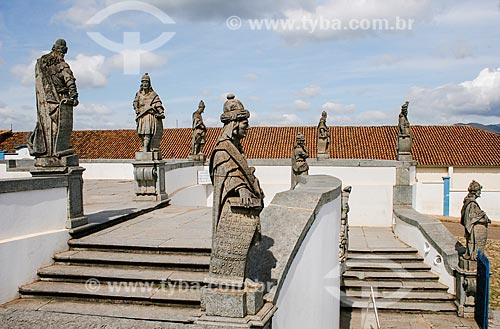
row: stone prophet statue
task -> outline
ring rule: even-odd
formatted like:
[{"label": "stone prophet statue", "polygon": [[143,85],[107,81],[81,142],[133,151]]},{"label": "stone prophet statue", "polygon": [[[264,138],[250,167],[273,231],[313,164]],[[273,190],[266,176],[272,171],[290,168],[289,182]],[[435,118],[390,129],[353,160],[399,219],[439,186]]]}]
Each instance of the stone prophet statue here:
[{"label": "stone prophet statue", "polygon": [[330,132],[326,124],[327,115],[327,111],[323,111],[318,126],[317,154],[319,159],[324,159],[329,157]]},{"label": "stone prophet statue", "polygon": [[146,73],[142,76],[140,89],[136,94],[133,105],[136,115],[137,133],[141,140],[142,144],[141,152],[152,152],[159,151],[163,132],[163,123],[162,121],[165,117],[163,105],[157,93],[153,90],[148,73]]},{"label": "stone prophet statue", "polygon": [[407,116],[408,114],[408,110],[409,102],[407,101],[401,106],[401,113],[399,114],[398,127],[398,160],[407,161],[411,161],[412,159],[411,153],[412,141],[413,138],[411,130],[409,121]]},{"label": "stone prophet statue", "polygon": [[305,137],[299,132],[296,137],[296,143],[293,149],[291,158],[292,164],[292,180],[291,187],[292,189],[297,185],[298,181],[298,176],[308,175],[308,171],[309,167],[307,163],[306,159],[309,158],[309,154],[308,150],[305,146]]},{"label": "stone prophet statue", "polygon": [[201,158],[205,158],[202,152],[203,147],[206,142],[206,127],[203,121],[202,115],[204,111],[205,107],[203,100],[201,100],[199,104],[198,109],[193,113],[192,118],[192,123],[193,121],[192,128],[193,130],[192,135],[191,148],[191,152],[190,156],[192,157],[201,156]]},{"label": "stone prophet statue", "polygon": [[461,211],[461,224],[465,227],[466,248],[466,252],[463,256],[463,259],[477,261],[478,249],[481,249],[484,253],[486,245],[488,233],[488,225],[491,221],[490,220],[484,211],[482,211],[477,201],[481,194],[482,186],[477,182],[473,180],[468,187],[468,194],[464,199]]},{"label": "stone prophet statue", "polygon": [[352,188],[351,186],[348,186],[343,189],[341,196],[341,208],[342,206],[341,215],[341,225],[339,239],[339,262],[342,263],[346,261],[347,254],[348,250],[349,234],[348,235],[349,229],[348,217],[349,209],[349,199]]},{"label": "stone prophet statue", "polygon": [[[35,129],[29,136],[27,144],[31,155],[37,158],[60,158],[66,156],[73,155],[74,151],[71,145],[71,133],[73,129],[73,108],[79,104],[76,84],[76,80],[70,67],[65,61],[64,57],[68,49],[66,45],[66,41],[62,39],[58,39],[53,46],[51,52],[43,56],[37,60],[35,68],[37,115],[37,121]],[[58,161],[51,161],[52,166]],[[37,165],[36,159],[34,164]]]},{"label": "stone prophet statue", "polygon": [[209,282],[214,283],[223,283],[242,287],[246,274],[246,264],[249,251],[256,241],[260,240],[260,222],[259,215],[263,207],[263,201],[264,195],[258,180],[254,174],[255,168],[249,167],[240,142],[246,135],[249,128],[248,121],[250,114],[233,94],[229,94],[223,108],[221,119],[224,126],[211,155],[209,170],[214,188],[213,207],[213,236],[209,275]]}]

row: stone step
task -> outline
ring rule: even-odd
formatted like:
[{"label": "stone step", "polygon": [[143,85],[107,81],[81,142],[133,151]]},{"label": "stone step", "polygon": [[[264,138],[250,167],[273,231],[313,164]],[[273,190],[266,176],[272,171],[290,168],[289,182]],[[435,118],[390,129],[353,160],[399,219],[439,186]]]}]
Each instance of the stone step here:
[{"label": "stone step", "polygon": [[[418,312],[455,312],[457,311],[456,307],[453,302],[449,301],[443,302],[431,302],[427,301],[419,303],[411,301],[388,301],[376,300],[377,309],[382,310],[386,310]],[[369,307],[374,308],[369,299],[354,299],[356,300],[341,301],[341,307],[345,308],[364,309],[366,310]]]},{"label": "stone step", "polygon": [[125,240],[121,241],[113,241],[113,242],[95,239],[90,241],[88,237],[81,239],[72,239],[67,242],[72,250],[81,250],[104,251],[130,252],[139,253],[150,253],[154,254],[163,253],[189,254],[204,255],[210,256],[211,250],[209,241],[207,242],[203,241],[195,243],[186,243],[182,245],[177,244],[175,245],[170,245],[166,243],[163,245],[148,245],[144,243],[131,243]]},{"label": "stone step", "polygon": [[69,265],[56,264],[40,269],[37,274],[44,280],[63,280],[75,282],[87,280],[93,278],[97,279],[102,282],[107,281],[143,281],[160,283],[163,282],[173,282],[193,284],[197,284],[201,285],[208,273],[197,271],[193,272],[185,271],[177,271],[146,268],[121,268],[94,266]]},{"label": "stone step", "polygon": [[345,278],[343,288],[347,290],[348,289],[370,289],[371,285],[374,289],[381,290],[386,290],[403,289],[419,291],[438,290],[443,291],[447,291],[448,287],[436,281],[423,281],[401,280],[383,280],[365,281],[354,278]]},{"label": "stone step", "polygon": [[389,247],[367,248],[354,248],[349,247],[348,250],[348,254],[351,253],[359,253],[363,254],[378,253],[382,254],[393,253],[400,253],[405,254],[412,253],[416,253],[419,251],[411,247],[403,246],[405,247]]},{"label": "stone step", "polygon": [[403,279],[416,280],[436,280],[437,282],[438,276],[430,271],[361,271],[347,270],[342,277],[347,278],[356,278],[360,280],[396,280],[398,281]]},{"label": "stone step", "polygon": [[402,262],[407,261],[423,261],[423,258],[417,253],[392,253],[386,252],[388,253],[348,253],[347,258],[349,260],[377,261],[385,261],[389,260]]},{"label": "stone step", "polygon": [[[390,299],[409,300],[422,301],[420,300],[428,301],[455,301],[455,296],[439,290],[433,291],[424,291],[402,290],[393,290],[391,291],[374,289],[374,295],[376,299]],[[343,295],[346,301],[354,298],[370,298],[371,294],[371,290],[369,289],[357,290],[353,290],[347,289]]]},{"label": "stone step", "polygon": [[117,303],[107,303],[102,301],[98,303],[56,299],[34,298],[22,298],[9,303],[6,306],[13,309],[63,313],[70,314],[76,314],[111,317],[129,319],[159,321],[175,323],[192,323],[200,316],[200,312],[199,308],[189,307],[181,307],[158,305],[148,305]]},{"label": "stone step", "polygon": [[424,263],[420,261],[404,262],[400,262],[384,260],[376,261],[354,260],[347,260],[346,265],[347,270],[357,270],[380,271],[402,271],[407,270],[416,271],[420,271],[424,270],[428,271],[432,268]]},{"label": "stone step", "polygon": [[200,292],[199,288],[194,286],[188,287],[170,287],[168,284],[164,285],[155,285],[148,282],[113,282],[100,284],[98,281],[93,280],[92,282],[80,283],[39,281],[20,287],[19,291],[22,295],[32,297],[40,296],[45,298],[50,297],[61,297],[65,298],[92,301],[99,300],[129,302],[148,304],[157,304],[178,305],[199,307],[200,303]]},{"label": "stone step", "polygon": [[167,254],[129,253],[108,251],[89,251],[85,250],[81,251],[70,250],[65,252],[59,253],[54,256],[54,260],[59,263],[80,264],[94,264],[120,266],[146,266],[157,267],[167,269],[185,269],[203,271],[208,270],[210,257],[203,255],[187,255]]}]

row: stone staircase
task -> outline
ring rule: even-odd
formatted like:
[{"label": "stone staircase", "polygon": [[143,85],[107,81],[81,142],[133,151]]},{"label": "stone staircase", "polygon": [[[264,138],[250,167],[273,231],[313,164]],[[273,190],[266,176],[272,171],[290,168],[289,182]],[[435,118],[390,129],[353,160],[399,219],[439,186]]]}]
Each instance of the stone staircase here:
[{"label": "stone staircase", "polygon": [[[431,271],[429,266],[424,263],[422,257],[418,254],[417,250],[402,243],[390,232],[392,236],[383,237],[379,236],[382,240],[377,242],[377,239],[371,239],[371,244],[354,243],[354,247],[349,247],[348,256],[346,262],[346,271],[343,276],[341,303],[343,308],[360,309],[366,309],[370,303],[371,287],[373,288],[377,309],[382,310],[418,312],[456,312],[454,301],[455,297],[447,292],[448,288],[444,285],[438,282],[438,276]],[[390,242],[386,239],[396,239],[397,241]],[[361,238],[360,234],[354,238]],[[370,236],[366,239],[370,242]],[[383,244],[377,247],[377,243]]]},{"label": "stone staircase", "polygon": [[16,302],[27,305],[42,305],[41,310],[55,312],[81,314],[182,323],[192,323],[200,314],[200,291],[209,266],[210,249],[202,247],[166,247],[128,244],[125,238],[122,243],[93,242],[88,244],[84,239],[69,240],[70,250],[54,255],[55,264],[38,270],[39,281],[22,286],[19,290],[22,298]]}]

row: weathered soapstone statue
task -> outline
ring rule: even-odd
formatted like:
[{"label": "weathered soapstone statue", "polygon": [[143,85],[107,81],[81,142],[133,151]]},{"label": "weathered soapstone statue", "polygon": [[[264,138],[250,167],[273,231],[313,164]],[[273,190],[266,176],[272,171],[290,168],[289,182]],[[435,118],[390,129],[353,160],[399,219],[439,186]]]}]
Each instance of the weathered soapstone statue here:
[{"label": "weathered soapstone statue", "polygon": [[349,208],[349,199],[352,188],[351,186],[348,186],[343,189],[341,199],[341,204],[342,208],[341,213],[341,224],[339,242],[339,261],[342,265],[346,260],[348,250],[349,228],[348,218]]},{"label": "weathered soapstone statue", "polygon": [[399,114],[398,129],[398,151],[397,160],[404,161],[412,161],[413,159],[411,154],[412,142],[413,137],[412,134],[409,121],[407,116],[408,114],[408,110],[409,102],[407,101],[401,106],[401,113]]},{"label": "weathered soapstone statue", "polygon": [[317,152],[317,158],[320,159],[324,159],[329,158],[330,133],[328,128],[326,124],[327,115],[327,111],[323,111],[318,126]]},{"label": "weathered soapstone statue", "polygon": [[163,124],[162,120],[165,118],[163,105],[157,93],[153,89],[151,85],[150,77],[147,72],[142,76],[140,89],[136,94],[133,105],[136,115],[137,133],[141,140],[142,144],[141,152],[155,152],[160,151],[160,146],[163,130]]},{"label": "weathered soapstone statue", "polygon": [[250,113],[233,94],[229,94],[223,108],[221,119],[224,126],[211,155],[209,166],[209,170],[214,189],[213,196],[213,230],[212,249],[210,262],[209,275],[204,281],[209,285],[204,291],[202,299],[205,310],[207,316],[243,318],[247,315],[255,315],[263,305],[262,292],[262,284],[253,282],[248,279],[246,266],[249,251],[260,239],[260,222],[259,215],[263,207],[263,201],[264,195],[258,180],[254,174],[255,168],[249,167],[240,141],[246,136],[249,127],[248,120]]},{"label": "weathered soapstone statue", "polygon": [[83,204],[83,183],[82,174],[85,168],[79,166],[78,158],[71,145],[71,135],[73,128],[73,108],[79,104],[76,80],[69,66],[65,61],[64,57],[68,50],[65,39],[58,39],[52,47],[52,51],[38,59],[35,66],[35,78],[37,110],[37,121],[35,129],[29,136],[27,144],[31,155],[35,156],[35,168],[29,172],[34,177],[65,177],[68,183],[67,194],[68,215],[66,227],[73,228],[87,224],[89,219],[84,215]]},{"label": "weathered soapstone statue", "polygon": [[192,123],[193,121],[192,127],[193,131],[192,134],[191,149],[191,153],[189,158],[196,161],[205,161],[205,156],[202,152],[204,146],[206,142],[206,127],[203,121],[202,115],[203,111],[204,113],[205,105],[202,99],[199,104],[198,109],[193,113],[192,118]]},{"label": "weathered soapstone statue", "polygon": [[463,256],[463,259],[477,261],[478,251],[480,248],[484,253],[486,245],[488,233],[488,224],[492,222],[490,220],[484,211],[482,211],[477,201],[481,194],[482,186],[477,182],[473,180],[470,184],[468,188],[469,193],[467,195],[464,199],[461,211],[461,224],[465,227],[466,248],[466,252]]},{"label": "weathered soapstone statue", "polygon": [[160,147],[163,131],[163,124],[162,120],[165,118],[163,105],[157,93],[153,90],[148,73],[146,73],[142,76],[140,89],[136,94],[133,105],[136,114],[137,132],[142,142],[142,146],[140,152],[136,152],[134,165],[134,178],[136,182],[136,200],[141,201],[157,201],[166,200],[168,197],[165,186],[165,165],[162,159]]},{"label": "weathered soapstone statue", "polygon": [[308,175],[308,171],[309,167],[306,160],[309,156],[308,150],[305,146],[305,137],[299,132],[296,137],[296,143],[293,149],[291,158],[292,166],[291,189],[295,188],[295,187],[300,181],[300,176]]},{"label": "weathered soapstone statue", "polygon": [[30,134],[27,144],[31,155],[35,156],[35,167],[49,167],[78,166],[78,160],[71,145],[71,135],[73,127],[73,108],[79,104],[76,80],[70,67],[65,61],[64,57],[68,50],[65,39],[58,39],[52,47],[52,51],[37,60],[35,68],[37,112],[37,122],[34,131]]},{"label": "weathered soapstone statue", "polygon": [[459,266],[456,270],[456,303],[459,316],[473,316],[475,303],[476,289],[477,263],[479,249],[484,252],[487,241],[488,226],[490,220],[484,211],[482,211],[477,201],[481,194],[482,186],[477,182],[473,180],[468,187],[468,194],[464,199],[461,211],[461,223],[465,228],[466,248],[465,253],[459,257]]}]

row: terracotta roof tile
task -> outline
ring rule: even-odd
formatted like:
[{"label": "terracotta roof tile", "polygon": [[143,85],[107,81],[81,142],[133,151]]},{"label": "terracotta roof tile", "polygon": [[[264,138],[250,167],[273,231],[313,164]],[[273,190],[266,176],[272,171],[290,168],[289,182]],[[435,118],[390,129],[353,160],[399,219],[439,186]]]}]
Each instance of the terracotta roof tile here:
[{"label": "terracotta roof tile", "polygon": [[[500,166],[500,135],[468,126],[412,126],[414,141],[412,153],[420,166]],[[331,136],[330,153],[331,158],[350,159],[371,159],[392,160],[396,159],[397,137],[397,126],[350,126],[329,126]],[[305,136],[311,157],[316,157],[317,152],[316,145],[317,127],[259,127],[251,127],[242,144],[248,158],[289,158],[295,141],[296,134],[300,132]],[[133,159],[140,146],[140,141],[135,130],[85,130],[83,131],[74,131],[72,138],[74,147],[81,159]],[[190,151],[191,128],[180,128],[178,129],[165,129],[161,145],[163,158],[187,158]],[[15,132],[0,144],[0,150],[4,149],[13,152],[15,147],[26,143],[28,132]],[[204,148],[205,154],[210,155],[222,128],[207,128],[207,142]]]}]

